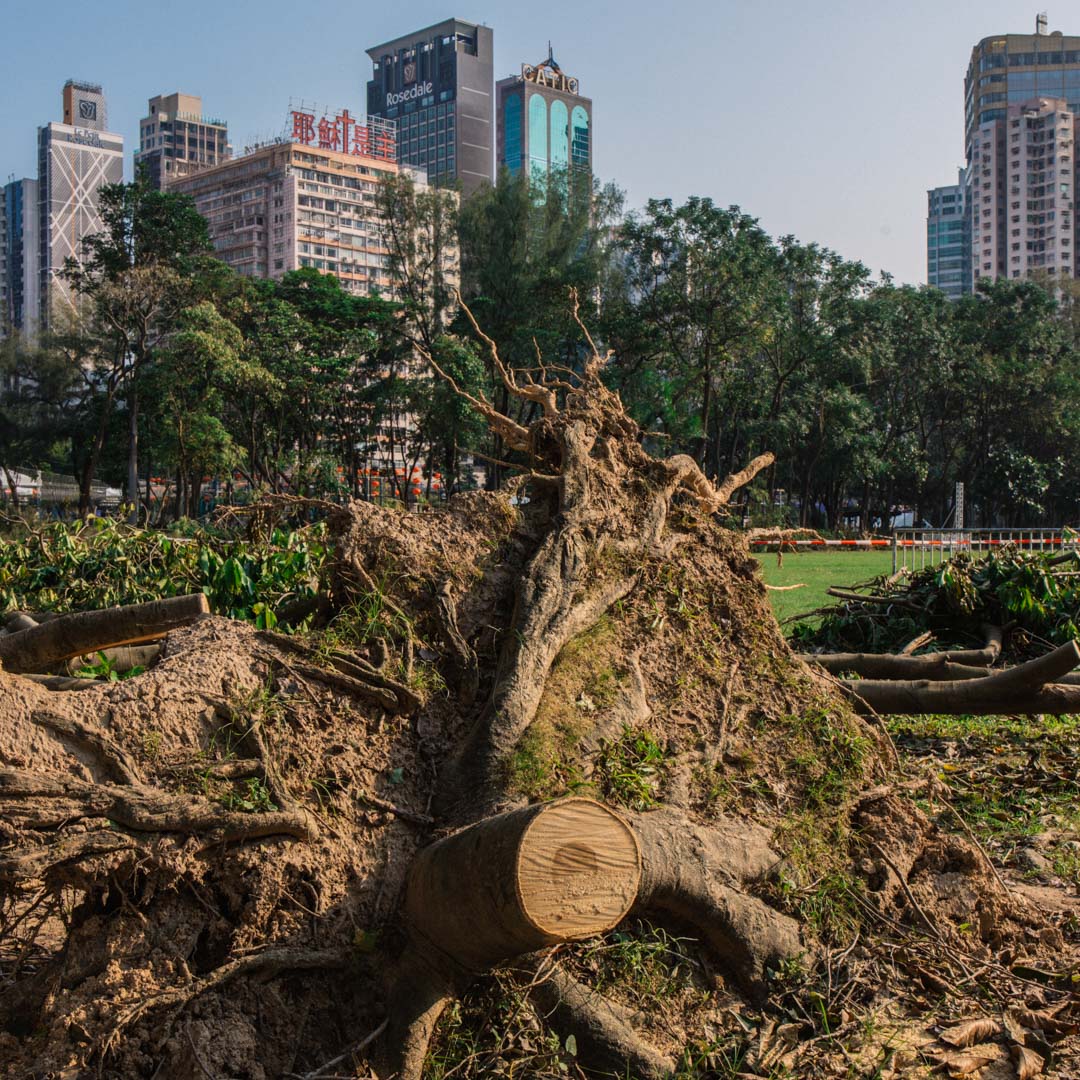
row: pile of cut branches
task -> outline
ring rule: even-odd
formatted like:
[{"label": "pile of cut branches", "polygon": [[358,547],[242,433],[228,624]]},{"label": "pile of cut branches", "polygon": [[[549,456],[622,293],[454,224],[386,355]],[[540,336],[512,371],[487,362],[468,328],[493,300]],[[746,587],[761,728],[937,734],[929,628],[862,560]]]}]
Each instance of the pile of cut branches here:
[{"label": "pile of cut branches", "polygon": [[328,551],[323,524],[289,530],[282,527],[249,539],[219,530],[201,528],[190,537],[137,529],[110,518],[93,518],[75,522],[54,522],[39,526],[17,522],[11,537],[0,545],[0,612],[22,611],[63,613],[138,603],[201,591],[205,593],[214,613],[253,622],[261,628],[273,628],[279,612],[313,599],[318,591]]},{"label": "pile of cut branches", "polygon": [[1080,554],[1072,552],[1061,555],[1024,552],[1010,544],[981,559],[960,555],[945,563],[903,576],[882,576],[847,590],[829,590],[840,602],[812,613],[820,618],[807,623],[807,615],[798,616],[791,640],[800,648],[814,652],[896,653],[919,635],[933,635],[920,648],[947,649],[983,641],[985,624],[1009,628],[1003,659],[1020,662],[1080,636]]}]

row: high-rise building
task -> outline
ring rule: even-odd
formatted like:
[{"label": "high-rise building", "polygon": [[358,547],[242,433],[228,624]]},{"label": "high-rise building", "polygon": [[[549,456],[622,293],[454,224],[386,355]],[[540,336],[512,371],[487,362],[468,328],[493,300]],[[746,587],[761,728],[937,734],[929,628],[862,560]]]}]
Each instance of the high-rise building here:
[{"label": "high-rise building", "polygon": [[972,278],[1021,278],[1035,272],[1049,276],[1077,276],[1074,188],[1076,166],[1072,119],[1080,110],[1080,37],[1047,32],[1046,16],[1038,16],[1035,34],[986,37],[974,47],[965,80],[966,210],[970,219]]},{"label": "high-rise building", "polygon": [[496,84],[497,126],[497,165],[515,175],[527,169],[531,178],[545,178],[552,170],[592,172],[592,100],[580,95],[578,79],[564,73],[555,60],[549,43],[548,58],[535,65],[523,64],[520,73],[501,80]]},{"label": "high-rise building", "polygon": [[368,115],[395,121],[398,132],[398,163],[424,170],[431,183],[459,182],[464,197],[492,180],[494,130],[493,87],[493,36],[491,28],[451,19],[366,50],[373,63],[373,76],[367,85]]},{"label": "high-rise building", "polygon": [[64,123],[52,122],[38,129],[38,203],[39,223],[40,325],[48,326],[65,312],[76,310],[75,298],[65,280],[58,275],[69,258],[81,263],[84,237],[102,230],[97,190],[103,185],[123,181],[123,137],[107,130],[106,103],[101,86],[69,81],[63,89]]},{"label": "high-rise building", "polygon": [[[379,182],[402,171],[396,160],[393,125],[378,120],[356,125],[345,112],[332,120],[296,111],[292,112],[293,140],[282,140],[170,183],[170,190],[189,195],[207,222],[217,257],[244,275],[278,280],[295,268],[310,267],[336,276],[347,290],[357,294],[392,293],[376,195]],[[422,187],[428,184],[424,173],[408,170]]]},{"label": "high-rise building", "polygon": [[1005,118],[980,125],[973,151],[971,248],[975,278],[1025,278],[1037,273],[1052,278],[1077,277],[1074,201],[1074,115],[1063,99],[1035,98],[1007,107]]},{"label": "high-rise building", "polygon": [[140,146],[135,155],[136,167],[146,165],[151,186],[162,191],[171,181],[218,164],[231,156],[226,122],[202,115],[202,98],[196,95],[174,93],[151,98],[148,103],[148,114],[140,122]]},{"label": "high-rise building", "polygon": [[11,323],[8,313],[9,299],[7,237],[8,233],[7,218],[7,193],[6,188],[0,188],[0,340],[8,334]]},{"label": "high-rise building", "polygon": [[29,337],[34,334],[39,316],[40,302],[38,183],[33,178],[11,181],[0,190],[3,211],[0,226],[0,262],[2,282],[0,286],[3,308],[0,314],[0,329],[9,328]]},{"label": "high-rise building", "polygon": [[927,239],[927,272],[929,285],[941,289],[953,301],[971,292],[970,242],[965,204],[964,173],[961,169],[957,184],[928,190]]}]

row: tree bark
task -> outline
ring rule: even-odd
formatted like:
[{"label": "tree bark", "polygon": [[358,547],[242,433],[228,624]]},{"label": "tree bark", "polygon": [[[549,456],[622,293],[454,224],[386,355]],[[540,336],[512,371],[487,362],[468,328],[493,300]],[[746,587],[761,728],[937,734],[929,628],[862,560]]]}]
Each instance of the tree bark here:
[{"label": "tree bark", "polygon": [[838,684],[850,695],[857,711],[884,714],[970,714],[974,715],[1031,714],[1040,713],[1058,715],[1080,711],[1080,686],[1054,683],[1055,678],[1067,676],[1080,662],[1080,645],[1073,641],[1040,658],[981,679],[946,682],[919,681],[841,680]]},{"label": "tree bark", "polygon": [[163,636],[169,631],[191,623],[210,611],[205,594],[198,593],[147,603],[67,615],[0,639],[0,660],[5,670],[15,673],[43,671],[63,660],[116,646],[141,643]]},{"label": "tree bark", "polygon": [[128,403],[129,407],[128,455],[127,468],[127,496],[131,506],[128,517],[129,524],[138,525],[139,509],[138,466],[138,389],[133,377]]}]

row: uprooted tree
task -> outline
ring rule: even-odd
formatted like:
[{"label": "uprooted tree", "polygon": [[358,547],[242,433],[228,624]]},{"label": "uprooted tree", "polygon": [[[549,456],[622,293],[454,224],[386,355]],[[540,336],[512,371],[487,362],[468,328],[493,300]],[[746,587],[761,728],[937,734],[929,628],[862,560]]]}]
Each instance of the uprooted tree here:
[{"label": "uprooted tree", "polygon": [[[772,458],[766,454],[721,484],[712,484],[688,456],[658,461],[641,448],[641,432],[603,382],[596,348],[579,373],[540,367],[535,378],[512,374],[487,342],[507,393],[535,406],[536,419],[520,425],[477,397],[470,401],[525,466],[507,493],[458,496],[443,513],[407,514],[362,503],[324,506],[337,547],[324,635],[287,637],[207,616],[167,638],[159,664],[138,678],[73,694],[0,672],[1,1056],[19,1076],[323,1076],[367,1055],[380,1076],[418,1080],[445,1007],[493,970],[509,964],[549,1025],[574,1039],[581,1066],[599,1074],[662,1078],[680,1067],[681,1048],[643,1035],[649,1023],[595,989],[567,946],[641,915],[684,929],[706,944],[729,993],[758,1003],[798,957],[814,957],[814,940],[791,893],[831,865],[860,866],[866,908],[916,923],[933,919],[939,941],[967,942],[948,920],[985,912],[980,948],[990,964],[1012,926],[1040,924],[1024,903],[1000,892],[968,841],[938,834],[890,780],[888,737],[786,649],[751,561],[714,514]],[[628,791],[620,761],[633,737],[646,737],[660,759],[651,788]],[[933,882],[945,870],[970,880],[961,911],[952,912]]]}]

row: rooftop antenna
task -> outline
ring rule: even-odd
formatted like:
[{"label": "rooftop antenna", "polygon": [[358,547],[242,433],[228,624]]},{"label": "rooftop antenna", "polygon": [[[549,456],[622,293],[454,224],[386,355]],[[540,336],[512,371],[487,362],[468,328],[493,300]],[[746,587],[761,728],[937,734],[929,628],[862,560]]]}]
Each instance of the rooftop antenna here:
[{"label": "rooftop antenna", "polygon": [[1036,35],[1045,36],[1048,34],[1048,12],[1042,12],[1037,14],[1036,19]]}]

